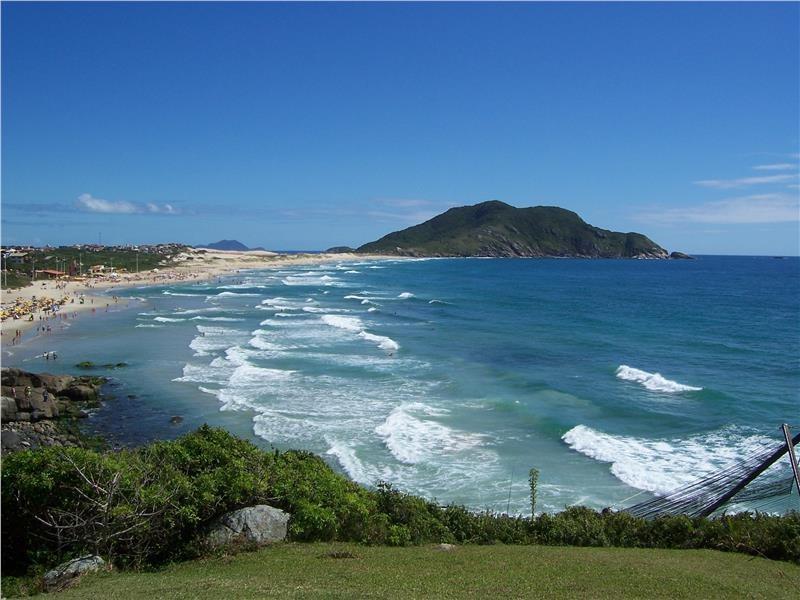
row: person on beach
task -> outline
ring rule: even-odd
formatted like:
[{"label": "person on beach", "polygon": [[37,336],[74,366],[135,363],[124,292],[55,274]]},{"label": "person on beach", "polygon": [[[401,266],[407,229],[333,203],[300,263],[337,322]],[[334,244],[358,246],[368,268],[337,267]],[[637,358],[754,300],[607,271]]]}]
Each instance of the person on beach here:
[{"label": "person on beach", "polygon": [[30,400],[32,394],[32,390],[30,386],[26,386],[24,390],[24,393],[26,400]]},{"label": "person on beach", "polygon": [[16,399],[16,390],[15,386],[12,386],[11,389],[12,398],[15,399]]},{"label": "person on beach", "polygon": [[49,394],[46,388],[45,390],[44,388],[42,396],[44,404],[45,403],[47,403],[49,399]]}]

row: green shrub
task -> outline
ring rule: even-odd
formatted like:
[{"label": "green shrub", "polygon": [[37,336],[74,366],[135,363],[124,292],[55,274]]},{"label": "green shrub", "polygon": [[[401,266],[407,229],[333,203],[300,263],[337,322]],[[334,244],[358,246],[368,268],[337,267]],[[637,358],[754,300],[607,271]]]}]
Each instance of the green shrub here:
[{"label": "green shrub", "polygon": [[207,525],[220,514],[249,505],[267,503],[290,512],[289,535],[295,541],[338,540],[374,544],[404,545],[443,542],[687,548],[707,548],[741,552],[800,563],[800,513],[778,516],[742,514],[714,519],[693,519],[683,516],[663,517],[649,521],[623,513],[599,512],[578,506],[556,514],[542,514],[535,518],[471,511],[461,506],[443,506],[380,483],[376,489],[365,489],[334,471],[318,456],[304,451],[265,451],[222,430],[205,426],[177,440],[157,443],[135,450],[101,453],[85,449],[49,448],[4,455],[2,469],[2,556],[4,576],[31,572],[86,552],[98,553],[121,566],[148,566],[193,556],[205,550],[199,541]]}]

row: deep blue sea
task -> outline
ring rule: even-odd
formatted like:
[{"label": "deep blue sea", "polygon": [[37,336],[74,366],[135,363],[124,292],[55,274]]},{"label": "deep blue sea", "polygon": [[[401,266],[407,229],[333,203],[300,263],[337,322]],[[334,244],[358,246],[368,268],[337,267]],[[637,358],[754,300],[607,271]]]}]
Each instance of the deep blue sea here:
[{"label": "deep blue sea", "polygon": [[[356,481],[369,485],[381,480],[441,502],[458,502],[477,509],[530,513],[527,478],[530,467],[540,469],[539,510],[553,511],[578,502],[597,508],[622,505],[663,493],[781,439],[778,426],[785,421],[800,428],[800,259],[707,256],[691,261],[468,259],[365,261],[243,272],[213,282],[123,290],[121,302],[70,322],[67,328],[4,350],[4,363],[34,370],[71,371],[77,361],[126,362],[130,366],[112,371],[115,398],[88,421],[124,444],[177,435],[206,422],[225,427],[262,445],[313,450]],[[58,369],[40,357],[49,349],[59,352]],[[168,423],[172,414],[185,417],[179,426]],[[800,508],[796,492],[786,505]]]}]

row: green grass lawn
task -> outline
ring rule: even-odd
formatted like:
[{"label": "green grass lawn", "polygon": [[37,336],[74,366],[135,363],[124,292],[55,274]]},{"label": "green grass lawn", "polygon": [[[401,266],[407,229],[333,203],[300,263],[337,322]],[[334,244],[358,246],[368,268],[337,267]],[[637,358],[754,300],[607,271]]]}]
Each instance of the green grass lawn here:
[{"label": "green grass lawn", "polygon": [[800,565],[708,550],[669,550],[524,546],[461,546],[448,553],[431,546],[400,548],[315,543],[278,545],[262,551],[177,564],[158,572],[101,574],[85,579],[79,586],[56,595],[59,599],[78,598],[122,599],[127,598],[221,598],[226,600],[270,597],[329,598],[520,598],[546,597],[567,598],[796,598],[800,583]]}]

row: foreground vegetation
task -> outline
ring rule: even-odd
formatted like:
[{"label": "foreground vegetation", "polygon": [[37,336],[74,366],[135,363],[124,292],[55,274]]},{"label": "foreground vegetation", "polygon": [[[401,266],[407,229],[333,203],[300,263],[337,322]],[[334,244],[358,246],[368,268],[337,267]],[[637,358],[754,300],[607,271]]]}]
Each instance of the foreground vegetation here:
[{"label": "foreground vegetation", "polygon": [[369,545],[403,546],[436,543],[577,546],[727,550],[800,563],[800,513],[779,517],[743,514],[711,520],[670,517],[647,521],[622,513],[603,514],[578,506],[554,515],[545,514],[534,518],[489,513],[473,513],[461,506],[441,506],[382,484],[376,490],[365,489],[333,471],[319,456],[299,451],[265,451],[224,431],[206,426],[175,441],[160,442],[135,450],[101,453],[85,449],[51,448],[21,452],[2,458],[2,566],[4,575],[34,574],[65,559],[88,553],[98,554],[122,568],[150,568],[207,554],[201,538],[206,525],[220,514],[245,506],[266,503],[290,512],[289,536],[292,541],[346,541]]},{"label": "foreground vegetation", "polygon": [[[408,548],[368,547],[346,544],[315,543],[311,544],[283,544],[255,552],[181,563],[156,572],[103,574],[87,578],[77,587],[57,595],[63,599],[95,598],[114,599],[163,598],[185,599],[206,598],[244,599],[270,597],[357,598],[369,597],[390,598],[716,598],[746,597],[759,598],[793,598],[800,583],[800,566],[705,550],[693,551],[525,546],[460,546],[447,553],[430,546]],[[14,594],[10,586],[4,593]]]}]

